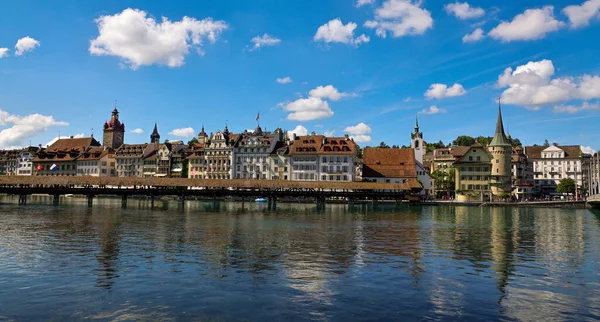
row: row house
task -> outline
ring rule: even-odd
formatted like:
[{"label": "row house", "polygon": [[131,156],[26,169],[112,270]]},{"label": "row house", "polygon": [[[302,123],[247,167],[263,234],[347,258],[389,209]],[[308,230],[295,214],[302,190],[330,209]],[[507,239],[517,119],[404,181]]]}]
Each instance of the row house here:
[{"label": "row house", "polygon": [[71,138],[59,139],[45,149],[39,151],[33,159],[33,163],[35,166],[34,174],[40,176],[75,176],[78,174],[77,167],[77,159],[92,148],[103,146],[99,142],[92,137],[82,138]]},{"label": "row house", "polygon": [[17,171],[17,175],[25,176],[29,176],[33,175],[34,169],[33,164],[33,160],[37,153],[42,150],[41,146],[37,147],[31,146],[25,148],[21,150],[18,158]]},{"label": "row house", "polygon": [[589,180],[588,189],[588,195],[600,194],[600,153],[597,152],[590,156],[588,167],[588,176]]},{"label": "row house", "polygon": [[12,149],[10,150],[4,150],[0,151],[0,175],[16,175],[18,172],[18,162],[20,151],[19,149]]},{"label": "row house", "polygon": [[385,183],[403,183],[410,179],[417,180],[417,162],[414,149],[410,148],[365,148],[363,151],[363,165],[362,167],[363,181]]},{"label": "row house", "polygon": [[345,137],[336,137],[328,138],[322,135],[317,135],[313,132],[310,136],[298,136],[294,135],[289,145],[289,152],[291,160],[292,176],[292,180],[307,181],[356,181],[356,171],[355,164],[357,156],[357,146],[355,142],[346,135]]},{"label": "row house", "polygon": [[149,144],[145,143],[143,144],[124,144],[119,147],[116,151],[115,155],[116,169],[117,175],[120,177],[141,177],[143,172],[144,152],[148,149]]},{"label": "row house", "polygon": [[579,187],[587,186],[584,176],[587,177],[587,173],[583,170],[585,161],[584,154],[579,145],[573,145],[569,146],[526,146],[525,151],[529,166],[533,173],[534,193],[548,194],[555,193],[557,186],[561,179],[566,178],[574,179]]},{"label": "row house", "polygon": [[77,176],[91,176],[95,177],[104,176],[116,176],[115,167],[115,155],[113,149],[102,147],[92,147],[84,152],[76,159],[77,169]]},{"label": "row house", "polygon": [[233,150],[236,143],[240,136],[241,135],[230,133],[226,125],[222,133],[219,129],[215,134],[211,134],[209,142],[205,147],[206,167],[204,171],[204,178],[211,179],[230,179],[234,177],[232,168]]},{"label": "row house", "polygon": [[187,159],[188,161],[188,178],[192,178],[196,179],[200,178],[204,178],[204,170],[206,166],[206,163],[204,151],[204,143],[196,143],[189,146]]},{"label": "row house", "polygon": [[273,180],[291,180],[292,176],[289,150],[289,146],[284,141],[280,141],[276,143],[276,144],[268,159],[268,166],[267,175],[268,179]]},{"label": "row house", "polygon": [[263,132],[259,125],[253,132],[246,131],[241,134],[233,149],[234,168],[233,171],[235,179],[272,179],[270,172],[271,167],[269,159],[278,142],[283,141],[283,131],[279,128],[273,133],[267,132]]}]

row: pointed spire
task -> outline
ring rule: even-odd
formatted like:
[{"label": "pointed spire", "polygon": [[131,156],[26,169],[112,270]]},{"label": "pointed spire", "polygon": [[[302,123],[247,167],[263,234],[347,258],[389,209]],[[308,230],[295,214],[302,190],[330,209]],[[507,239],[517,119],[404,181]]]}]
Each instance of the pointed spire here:
[{"label": "pointed spire", "polygon": [[418,116],[418,114],[416,114],[416,121],[415,128],[415,132],[419,132]]},{"label": "pointed spire", "polygon": [[506,145],[510,146],[510,144],[507,139],[504,130],[502,116],[500,98],[498,98],[498,115],[496,127],[495,134],[490,144],[490,146],[506,146]]},{"label": "pointed spire", "polygon": [[151,134],[150,139],[151,137],[151,143],[159,143],[160,139],[160,134],[158,132],[157,127],[157,123],[155,122],[154,128],[152,133]]}]

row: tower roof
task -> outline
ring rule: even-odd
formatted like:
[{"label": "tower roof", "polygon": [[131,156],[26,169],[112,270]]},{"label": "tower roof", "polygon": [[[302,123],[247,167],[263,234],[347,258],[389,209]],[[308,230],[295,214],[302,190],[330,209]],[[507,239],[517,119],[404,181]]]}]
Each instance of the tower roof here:
[{"label": "tower roof", "polygon": [[154,139],[159,139],[160,137],[160,136],[157,129],[157,123],[155,123],[153,131],[150,136],[152,141],[156,140]]},{"label": "tower roof", "polygon": [[501,110],[500,102],[499,100],[498,109],[498,115],[495,133],[493,138],[489,146],[511,146],[505,134],[504,130],[502,117]]}]

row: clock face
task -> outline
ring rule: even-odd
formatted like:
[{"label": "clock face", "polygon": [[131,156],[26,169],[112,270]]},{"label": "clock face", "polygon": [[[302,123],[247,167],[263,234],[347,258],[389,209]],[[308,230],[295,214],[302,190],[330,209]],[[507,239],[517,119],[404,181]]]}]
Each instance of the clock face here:
[{"label": "clock face", "polygon": [[117,133],[115,135],[115,140],[117,143],[121,143],[123,138],[122,135],[123,134]]}]

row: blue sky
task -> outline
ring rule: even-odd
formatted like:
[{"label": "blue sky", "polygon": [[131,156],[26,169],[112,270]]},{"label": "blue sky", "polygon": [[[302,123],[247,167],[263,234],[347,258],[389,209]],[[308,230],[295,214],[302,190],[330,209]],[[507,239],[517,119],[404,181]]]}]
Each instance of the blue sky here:
[{"label": "blue sky", "polygon": [[411,1],[407,0],[287,1],[221,1],[57,1],[53,2],[21,1],[2,3],[0,15],[0,148],[45,143],[58,135],[96,134],[100,138],[102,124],[109,118],[115,99],[127,128],[126,143],[146,142],[156,120],[163,138],[187,140],[204,125],[208,133],[224,128],[226,121],[233,132],[254,128],[258,111],[262,128],[353,135],[361,145],[408,144],[417,112],[426,141],[449,141],[460,135],[493,135],[498,97],[502,95],[505,123],[510,133],[526,144],[543,143],[544,139],[561,144],[578,144],[598,150],[600,107],[600,66],[599,62],[600,0],[578,1]]}]

